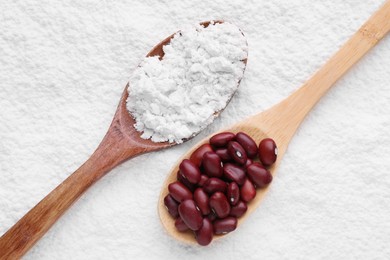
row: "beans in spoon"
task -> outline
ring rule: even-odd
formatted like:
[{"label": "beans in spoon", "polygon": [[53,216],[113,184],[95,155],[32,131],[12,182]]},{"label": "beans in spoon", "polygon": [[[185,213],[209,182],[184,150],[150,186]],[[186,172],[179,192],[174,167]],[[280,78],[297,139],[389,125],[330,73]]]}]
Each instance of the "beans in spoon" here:
[{"label": "beans in spoon", "polygon": [[211,243],[214,235],[219,235],[234,231],[237,226],[237,220],[246,213],[248,203],[256,197],[256,189],[262,189],[268,186],[272,180],[272,176],[268,169],[276,161],[277,153],[276,143],[270,138],[263,139],[258,145],[248,134],[241,132],[237,133],[223,132],[217,134],[210,138],[209,142],[202,145],[192,153],[189,159],[185,159],[181,162],[177,180],[169,185],[169,193],[165,198],[164,203],[171,216],[176,219],[175,226],[179,232],[192,232],[198,244],[205,246]]}]

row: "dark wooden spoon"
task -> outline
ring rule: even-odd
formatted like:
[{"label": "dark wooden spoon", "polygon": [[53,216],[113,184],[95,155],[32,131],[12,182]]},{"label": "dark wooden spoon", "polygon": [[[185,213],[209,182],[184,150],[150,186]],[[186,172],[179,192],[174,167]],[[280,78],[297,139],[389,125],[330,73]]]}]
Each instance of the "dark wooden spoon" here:
[{"label": "dark wooden spoon", "polygon": [[[177,143],[156,143],[149,140],[142,139],[139,132],[134,128],[134,120],[127,111],[126,104],[129,84],[127,84],[120,100],[118,107],[108,131],[97,149],[85,163],[51,192],[24,216],[0,238],[0,259],[17,259],[24,255],[50,228],[79,197],[92,185],[112,169],[121,163],[131,158],[141,154],[162,149],[175,145]],[[159,56],[161,59],[164,55],[163,46],[169,43],[174,34],[162,41],[149,52],[146,56]],[[211,22],[204,22],[200,24],[207,27]],[[222,111],[217,111],[216,116]],[[215,21],[221,23],[224,21]]]}]

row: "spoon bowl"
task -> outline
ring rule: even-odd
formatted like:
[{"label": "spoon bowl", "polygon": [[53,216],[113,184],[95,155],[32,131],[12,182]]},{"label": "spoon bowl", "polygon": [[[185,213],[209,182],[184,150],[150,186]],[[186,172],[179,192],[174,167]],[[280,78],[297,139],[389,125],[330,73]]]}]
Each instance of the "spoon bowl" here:
[{"label": "spoon bowl", "polygon": [[[176,239],[185,243],[191,244],[195,244],[197,243],[192,233],[188,232],[179,232],[175,227],[175,221],[165,208],[164,201],[165,196],[169,194],[168,187],[169,184],[177,180],[177,173],[179,169],[180,162],[185,159],[189,159],[192,153],[200,146],[208,142],[212,134],[198,143],[187,152],[179,159],[177,164],[172,168],[171,173],[166,179],[163,185],[163,188],[160,194],[158,206],[159,217],[163,226],[168,233]],[[271,137],[264,132],[260,127],[253,124],[247,124],[245,120],[242,123],[236,124],[220,132],[231,132],[233,133],[244,132],[249,135],[258,143],[265,138]],[[269,184],[266,188],[258,190],[254,199],[247,204],[248,208],[246,212],[242,217],[238,218],[238,226],[245,221],[246,218],[257,208],[270,186]],[[275,164],[268,168],[273,175],[283,155],[285,150],[278,147],[278,158]],[[230,233],[220,235],[214,235],[213,240],[220,238]]]},{"label": "spoon bowl", "polygon": [[[130,114],[126,107],[126,104],[128,96],[128,88],[130,87],[130,83],[128,83],[125,88],[120,99],[118,107],[111,125],[110,130],[116,131],[121,134],[125,137],[123,141],[128,142],[127,146],[131,151],[136,147],[147,149],[143,152],[148,152],[165,148],[176,145],[178,144],[174,142],[171,143],[167,142],[154,142],[149,139],[144,139],[140,137],[140,133],[134,128],[135,120]],[[149,57],[158,56],[161,60],[164,56],[163,46],[168,45],[176,33],[174,33],[163,40],[150,51],[145,57]],[[211,21],[206,21],[199,24],[207,28],[210,25]],[[223,110],[215,112],[214,117],[218,117]],[[222,23],[225,21],[219,20],[213,22],[216,23]],[[230,101],[235,92],[234,92],[226,104],[227,105]],[[187,141],[199,133],[195,133],[192,137],[183,141]],[[243,62],[244,62],[246,66],[247,60],[246,58]],[[239,80],[237,87],[237,89],[240,82]]]},{"label": "spoon bowl", "polygon": [[[340,48],[338,52],[300,88],[280,103],[261,113],[253,116],[226,129],[220,132],[228,131],[235,133],[242,131],[249,135],[255,140],[257,144],[264,138],[271,138],[275,141],[278,148],[278,154],[276,163],[268,169],[274,177],[283,156],[287,149],[289,143],[297,129],[306,116],[319,100],[331,87],[340,78],[389,32],[390,28],[390,0],[388,0],[376,13],[372,15],[366,23]],[[183,159],[188,159],[192,153],[201,145],[207,142],[211,135],[197,144],[181,158],[173,168],[166,180],[160,194],[158,209],[161,222],[169,235],[178,240],[186,243],[195,244],[196,242],[193,234],[189,232],[181,232],[177,231],[174,224],[174,220],[169,214],[164,205],[164,197],[169,193],[167,188],[169,183],[176,181],[177,173],[179,169],[179,165]],[[238,219],[238,226],[240,226],[250,214],[257,208],[272,184],[272,183],[265,188],[257,190],[256,197],[247,204],[248,208],[246,213]],[[227,235],[215,235],[213,239],[217,239]]]},{"label": "spoon bowl", "polygon": [[[140,143],[153,147],[158,147],[162,146],[163,148],[178,144],[176,143],[171,143],[167,142],[157,143],[154,142],[149,139],[144,142],[145,139],[140,138],[139,132],[134,128],[135,121],[133,117],[130,116],[126,108],[126,102],[128,95],[127,89],[130,87],[128,83],[122,96],[119,106],[121,107],[120,112],[122,114],[121,117],[125,118],[125,123],[126,121],[127,126],[131,126],[132,129],[125,129],[123,130],[129,132],[131,138],[142,139]],[[160,60],[164,57],[164,53],[163,48],[164,46],[169,44],[171,40],[177,32],[166,38],[153,48],[145,57],[149,57],[158,56]],[[246,68],[247,62],[247,57],[240,61],[243,62],[245,66],[244,66],[241,78],[238,80],[237,85],[235,89],[231,94],[225,105],[225,108],[229,104],[232,98],[236,92],[240,84]],[[213,21],[204,21],[199,24],[206,28],[212,23],[215,24],[221,24],[226,21],[220,20],[215,20]],[[224,108],[218,111],[214,111],[213,118],[217,118],[224,109]],[[198,133],[193,133],[190,137],[183,140],[184,142],[190,140],[200,132],[196,132]],[[134,129],[138,134],[137,136],[133,136]],[[241,29],[239,29],[242,35],[245,36]],[[246,41],[246,47],[248,44]],[[203,126],[207,128],[207,125]],[[248,54],[246,52],[246,57]]]}]

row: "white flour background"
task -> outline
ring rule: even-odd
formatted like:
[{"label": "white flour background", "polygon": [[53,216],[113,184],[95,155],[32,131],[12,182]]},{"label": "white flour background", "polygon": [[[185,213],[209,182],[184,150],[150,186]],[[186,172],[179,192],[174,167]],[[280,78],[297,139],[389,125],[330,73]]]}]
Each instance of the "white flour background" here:
[{"label": "white flour background", "polygon": [[195,143],[210,133],[269,107],[291,94],[341,46],[381,4],[382,0],[311,1],[307,0],[278,1],[195,1],[191,0],[153,1],[97,1],[1,0],[0,5],[0,235],[4,232],[87,159],[99,143],[109,126],[121,94],[131,72],[154,45],[185,25],[212,19],[225,19],[238,25],[247,35],[249,46],[249,58],[244,80],[228,107],[214,123],[193,140],[173,148],[140,156],[123,164],[104,177],[81,198],[26,255],[24,259],[390,259],[390,220],[390,39],[389,35],[342,79],[336,84],[307,117],[293,139],[267,195],[260,208],[232,234],[208,247],[195,247],[182,244],[169,237],[162,228],[157,213],[157,202],[162,183],[175,161]]}]

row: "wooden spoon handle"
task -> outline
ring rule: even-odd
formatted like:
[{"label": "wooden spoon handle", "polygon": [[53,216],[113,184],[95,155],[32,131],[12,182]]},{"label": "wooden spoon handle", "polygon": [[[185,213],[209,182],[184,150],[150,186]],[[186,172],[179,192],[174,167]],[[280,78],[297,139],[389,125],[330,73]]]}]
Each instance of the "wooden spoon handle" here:
[{"label": "wooden spoon handle", "polygon": [[18,259],[34,245],[63,214],[88,188],[114,167],[123,161],[141,152],[136,149],[124,149],[122,143],[117,139],[121,136],[113,131],[109,131],[99,147],[87,161],[77,170],[42,200],[0,238],[0,259]]},{"label": "wooden spoon handle", "polygon": [[390,0],[387,0],[381,8],[369,18],[369,20],[340,48],[338,52],[300,88],[285,100],[256,117],[253,119],[263,121],[265,116],[270,120],[274,120],[277,125],[282,127],[273,129],[278,129],[274,134],[285,140],[289,140],[296,130],[307,114],[319,100],[331,87],[336,81],[340,78],[387,34],[390,30]]}]

